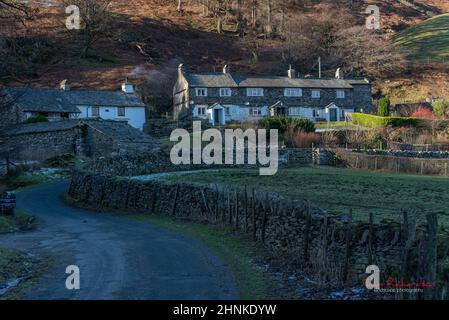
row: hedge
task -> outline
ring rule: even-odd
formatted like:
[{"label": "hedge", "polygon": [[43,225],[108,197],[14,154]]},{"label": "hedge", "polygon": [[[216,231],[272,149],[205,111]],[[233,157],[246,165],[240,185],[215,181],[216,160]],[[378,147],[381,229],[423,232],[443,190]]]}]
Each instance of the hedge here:
[{"label": "hedge", "polygon": [[367,114],[359,113],[351,113],[352,117],[352,123],[360,125],[366,127],[370,127],[374,128],[392,126],[392,127],[411,126],[416,126],[418,123],[418,119],[411,117],[384,117]]}]

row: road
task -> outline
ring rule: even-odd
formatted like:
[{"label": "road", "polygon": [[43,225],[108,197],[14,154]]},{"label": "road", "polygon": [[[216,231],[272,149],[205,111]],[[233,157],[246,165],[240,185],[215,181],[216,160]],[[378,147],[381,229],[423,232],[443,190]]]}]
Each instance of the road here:
[{"label": "road", "polygon": [[[104,213],[95,213],[67,206],[59,200],[68,187],[68,183],[58,183],[25,190],[17,195],[18,207],[40,219],[38,230],[27,233],[0,235],[0,246],[14,248],[40,256],[50,256],[54,262],[48,273],[24,295],[24,299],[92,299],[96,300],[109,299],[149,299],[153,300],[194,299],[238,299],[238,294],[232,278],[223,262],[201,242],[145,223]],[[65,286],[66,277],[65,270],[68,265],[77,265],[80,269],[81,290],[68,290]]]}]

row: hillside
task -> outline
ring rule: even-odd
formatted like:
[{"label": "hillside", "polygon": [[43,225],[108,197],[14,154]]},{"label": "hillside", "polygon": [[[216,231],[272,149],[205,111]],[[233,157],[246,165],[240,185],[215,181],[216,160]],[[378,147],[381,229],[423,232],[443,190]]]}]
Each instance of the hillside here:
[{"label": "hillside", "polygon": [[[174,69],[178,63],[183,62],[191,69],[205,71],[221,68],[225,64],[230,64],[234,72],[257,74],[278,73],[285,68],[278,54],[273,51],[281,44],[278,39],[259,39],[253,43],[244,42],[237,36],[232,23],[224,23],[222,35],[216,32],[216,19],[212,16],[204,16],[202,7],[188,0],[182,13],[176,11],[176,1],[148,0],[137,0],[133,1],[113,0],[111,9],[114,14],[114,20],[109,37],[95,44],[90,57],[84,60],[78,57],[77,46],[64,26],[65,14],[63,8],[57,6],[57,0],[29,0],[39,6],[39,12],[35,20],[27,24],[28,31],[22,31],[26,36],[41,39],[45,45],[45,54],[33,70],[26,75],[14,77],[10,83],[21,85],[29,83],[33,86],[57,86],[61,80],[66,79],[75,87],[117,89],[124,78],[129,77],[137,84],[149,76],[156,76]],[[449,7],[447,0],[414,1],[382,0],[384,1],[365,0],[354,5],[352,13],[358,24],[363,24],[364,10],[369,3],[379,5],[381,11],[382,29],[387,37],[394,37],[400,32],[398,41],[408,49],[413,49],[415,53],[412,57],[420,60],[428,54],[433,59],[445,57],[449,45],[443,41],[447,34],[441,27],[448,26],[446,14],[426,21],[432,13],[441,14],[448,11]],[[394,103],[406,100],[420,101],[430,96],[445,95],[444,85],[449,78],[449,70],[420,62],[417,66],[413,65],[410,71],[402,77],[392,79],[386,83],[378,83],[377,88],[392,95]],[[316,4],[324,1],[305,1],[308,5],[302,8],[292,5],[288,12],[293,16],[304,13],[313,17]],[[258,60],[254,61],[252,53],[255,47],[258,51]],[[145,47],[145,54],[139,51],[137,45]],[[0,31],[0,37],[7,29],[3,27]],[[440,28],[427,33],[425,29]],[[421,31],[425,32],[423,37],[419,35]],[[412,7],[403,3],[413,3]]]},{"label": "hillside", "polygon": [[431,18],[423,22],[409,28],[397,35],[396,43],[406,48],[410,53],[411,58],[418,61],[442,63],[449,63],[449,14],[443,14]]}]

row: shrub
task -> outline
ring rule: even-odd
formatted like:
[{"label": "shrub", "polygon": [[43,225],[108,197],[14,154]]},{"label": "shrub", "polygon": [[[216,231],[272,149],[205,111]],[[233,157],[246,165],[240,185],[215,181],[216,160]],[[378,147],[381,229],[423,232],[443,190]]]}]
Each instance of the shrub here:
[{"label": "shrub", "polygon": [[394,127],[415,126],[418,124],[418,119],[410,117],[384,117],[366,114],[358,113],[352,113],[352,117],[353,123],[366,127],[377,128],[390,126]]},{"label": "shrub", "polygon": [[28,124],[35,123],[48,122],[48,118],[42,115],[37,115],[29,118],[24,122]]},{"label": "shrub", "polygon": [[364,139],[363,143],[363,147],[366,149],[383,149],[386,145],[387,143],[381,131],[379,130],[372,130],[368,132],[367,132]]},{"label": "shrub", "polygon": [[449,117],[449,100],[447,100],[442,99],[440,100],[434,101],[432,105],[434,113],[434,114],[442,118],[446,118]]},{"label": "shrub", "polygon": [[380,116],[385,117],[390,115],[390,101],[388,97],[384,97],[380,99],[378,103],[377,115]]},{"label": "shrub", "polygon": [[297,148],[309,148],[313,146],[313,145],[317,145],[320,141],[320,135],[315,133],[302,131],[289,130],[288,137],[287,135],[286,143],[288,147]]},{"label": "shrub", "polygon": [[314,122],[311,121],[305,118],[295,118],[290,120],[296,130],[305,132],[310,133],[314,133],[316,128]]},{"label": "shrub", "polygon": [[263,128],[268,130],[275,129],[279,130],[279,135],[282,136],[286,133],[289,128],[289,125],[293,127],[295,131],[301,131],[310,133],[315,131],[315,124],[311,121],[305,118],[291,118],[284,116],[275,116],[273,117],[268,117],[260,120],[259,125]]},{"label": "shrub", "polygon": [[286,132],[288,128],[289,120],[287,117],[283,116],[276,116],[272,117],[268,117],[264,118],[259,121],[259,126],[267,130],[276,129],[279,131],[279,136],[281,136],[286,133]]},{"label": "shrub", "polygon": [[417,111],[413,112],[411,116],[416,118],[429,119],[433,119],[434,117],[434,115],[432,111],[428,108],[424,107],[420,107]]}]

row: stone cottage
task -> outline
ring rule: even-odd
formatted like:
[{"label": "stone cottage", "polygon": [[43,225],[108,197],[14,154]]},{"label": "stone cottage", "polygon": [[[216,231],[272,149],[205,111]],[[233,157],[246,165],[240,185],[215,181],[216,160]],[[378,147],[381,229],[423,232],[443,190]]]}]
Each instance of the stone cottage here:
[{"label": "stone cottage", "polygon": [[369,79],[344,79],[340,70],[336,72],[336,77],[331,79],[298,78],[296,72],[290,67],[285,77],[274,76],[262,77],[249,77],[231,74],[226,65],[222,72],[206,73],[186,73],[182,64],[178,69],[178,78],[173,91],[174,120],[187,119],[205,119],[213,125],[222,125],[230,121],[256,121],[266,116],[283,115],[294,117],[304,117],[314,121],[339,121],[345,119],[346,112],[370,112],[372,108],[371,85]]},{"label": "stone cottage", "polygon": [[95,118],[109,120],[125,121],[135,128],[142,130],[146,120],[145,113],[145,105],[139,96],[135,91],[133,86],[127,79],[122,85],[122,91],[116,91],[92,90],[71,89],[66,80],[61,82],[59,89],[47,88],[25,88],[9,87],[5,89],[13,100],[19,111],[18,119],[20,123],[33,116],[40,115],[46,116],[49,121],[55,121],[71,119],[90,119]]}]

